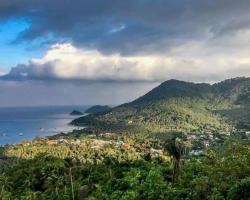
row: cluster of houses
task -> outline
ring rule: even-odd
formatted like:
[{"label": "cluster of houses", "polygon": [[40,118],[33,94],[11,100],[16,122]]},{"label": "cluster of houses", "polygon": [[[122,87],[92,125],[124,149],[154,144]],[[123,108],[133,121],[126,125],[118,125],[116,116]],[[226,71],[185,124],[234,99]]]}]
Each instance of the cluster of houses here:
[{"label": "cluster of houses", "polygon": [[[227,138],[232,137],[237,137],[244,140],[248,140],[250,143],[250,131],[237,131],[239,132],[235,132],[213,133],[205,133],[201,134],[193,133],[185,133],[186,139],[190,141],[192,144],[192,151],[190,151],[189,155],[193,155],[197,156],[202,154],[204,149],[209,148],[207,147],[213,146],[219,143],[223,143]],[[107,138],[111,137],[115,134],[114,133],[110,133],[106,132],[108,133],[102,133],[98,135],[106,139],[100,139],[102,138],[97,139],[95,135],[88,135],[90,148],[103,148],[111,145],[116,148],[119,149],[123,148],[127,148],[123,141],[118,141],[106,140],[108,139]],[[33,141],[34,144],[34,142],[43,144],[45,143],[50,146],[54,146],[63,144],[77,146],[84,145],[84,143],[86,143],[79,139],[68,139],[61,138],[57,139],[41,139]],[[151,154],[156,155],[162,155],[163,153],[161,149],[157,149],[151,148],[149,149],[139,149],[142,151],[146,150],[145,151]],[[24,145],[30,145],[28,144],[32,142],[28,142],[23,144]]]},{"label": "cluster of houses", "polygon": [[190,153],[190,155],[198,155],[202,154],[203,150],[208,147],[213,146],[219,143],[223,143],[227,138],[232,137],[236,137],[241,139],[242,140],[248,140],[250,143],[250,131],[237,131],[233,132],[214,133],[198,134],[186,134],[186,136],[187,140],[191,141],[193,145],[193,149]]}]

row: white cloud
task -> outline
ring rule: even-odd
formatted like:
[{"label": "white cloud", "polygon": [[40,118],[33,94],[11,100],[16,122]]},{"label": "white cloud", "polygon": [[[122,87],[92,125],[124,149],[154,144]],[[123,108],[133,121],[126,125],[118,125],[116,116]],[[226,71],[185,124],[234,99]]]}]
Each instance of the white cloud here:
[{"label": "white cloud", "polygon": [[126,28],[126,25],[122,24],[120,24],[120,25],[112,27],[108,32],[109,34],[113,34],[121,31]]},{"label": "white cloud", "polygon": [[212,47],[206,46],[206,43],[199,42],[193,43],[191,42],[172,50],[168,55],[154,55],[132,56],[122,56],[118,54],[109,55],[105,55],[96,50],[79,49],[75,47],[70,43],[58,44],[53,45],[42,58],[36,59],[32,59],[26,64],[19,65],[11,70],[7,77],[11,78],[42,79],[77,80],[92,81],[116,81],[120,82],[137,81],[163,81],[172,78],[195,81],[215,81],[237,76],[250,76],[250,60],[245,53],[246,49],[240,50],[233,56],[231,51],[226,51],[215,53],[216,47]]},{"label": "white cloud", "polygon": [[0,68],[0,76],[7,74],[6,73],[6,71],[5,70]]}]

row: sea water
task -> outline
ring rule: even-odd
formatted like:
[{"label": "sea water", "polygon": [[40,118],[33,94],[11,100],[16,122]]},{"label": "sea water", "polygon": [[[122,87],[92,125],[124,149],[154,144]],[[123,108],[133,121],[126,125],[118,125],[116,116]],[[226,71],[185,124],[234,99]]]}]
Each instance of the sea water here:
[{"label": "sea water", "polygon": [[45,106],[41,107],[20,107],[4,108],[0,108],[0,146],[8,144],[15,144],[20,142],[24,140],[31,140],[37,137],[43,137],[52,135],[63,132],[66,133],[77,128],[68,124],[71,122],[71,121],[80,116],[71,116],[70,113],[73,110],[78,110],[83,112],[90,106]]}]

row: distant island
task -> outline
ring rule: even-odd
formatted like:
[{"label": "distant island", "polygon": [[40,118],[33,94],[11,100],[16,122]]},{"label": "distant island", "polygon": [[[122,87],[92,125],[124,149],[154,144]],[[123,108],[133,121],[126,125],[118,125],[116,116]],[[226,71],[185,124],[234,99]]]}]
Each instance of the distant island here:
[{"label": "distant island", "polygon": [[71,115],[83,115],[83,113],[77,110],[73,110],[70,114]]},{"label": "distant island", "polygon": [[96,105],[94,106],[93,106],[86,110],[85,113],[94,114],[95,113],[99,113],[106,112],[112,109],[110,108],[112,107],[110,107],[106,105]]}]

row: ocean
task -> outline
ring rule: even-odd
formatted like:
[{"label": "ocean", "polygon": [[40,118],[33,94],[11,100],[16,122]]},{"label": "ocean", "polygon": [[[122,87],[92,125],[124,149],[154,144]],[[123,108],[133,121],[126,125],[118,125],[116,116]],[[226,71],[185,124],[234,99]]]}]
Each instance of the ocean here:
[{"label": "ocean", "polygon": [[80,116],[71,116],[70,113],[71,111],[76,110],[83,112],[90,106],[44,106],[42,107],[20,107],[4,108],[0,108],[0,146],[8,144],[15,144],[20,142],[24,140],[31,140],[37,137],[43,137],[52,135],[63,132],[67,132],[71,131],[77,128],[68,124],[71,122],[71,121]]}]

